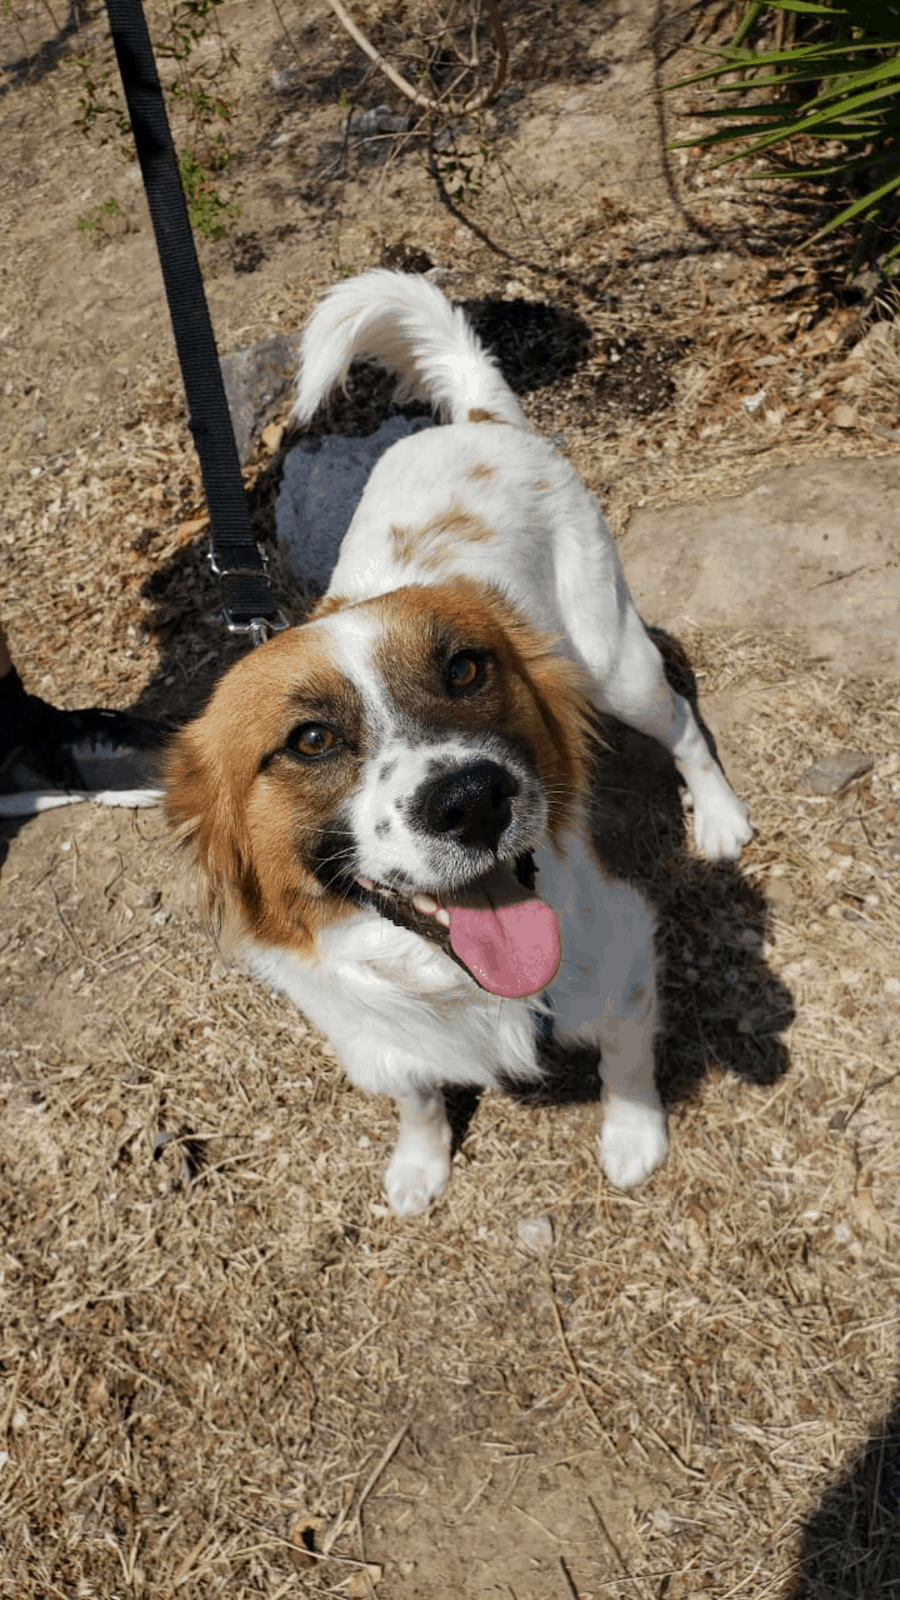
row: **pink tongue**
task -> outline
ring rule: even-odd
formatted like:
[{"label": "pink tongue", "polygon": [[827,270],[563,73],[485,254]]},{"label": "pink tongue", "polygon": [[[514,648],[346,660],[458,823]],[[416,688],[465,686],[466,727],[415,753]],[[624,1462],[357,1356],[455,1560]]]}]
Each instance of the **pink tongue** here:
[{"label": "pink tongue", "polygon": [[457,957],[465,964],[482,987],[502,997],[520,998],[543,990],[555,976],[561,956],[557,919],[548,905],[538,898],[530,897],[491,909],[450,907],[450,943]]}]

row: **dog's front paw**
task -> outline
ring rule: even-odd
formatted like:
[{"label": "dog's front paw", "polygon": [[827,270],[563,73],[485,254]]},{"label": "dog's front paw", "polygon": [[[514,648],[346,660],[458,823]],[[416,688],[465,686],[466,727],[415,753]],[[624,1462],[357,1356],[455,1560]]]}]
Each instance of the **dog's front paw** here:
[{"label": "dog's front paw", "polygon": [[743,846],[753,837],[745,805],[724,785],[722,791],[694,808],[694,837],[698,849],[709,862],[737,859]]},{"label": "dog's front paw", "polygon": [[450,1175],[450,1161],[449,1150],[435,1148],[435,1143],[417,1135],[402,1134],[385,1174],[385,1192],[391,1208],[397,1216],[411,1216],[422,1212],[444,1191]]},{"label": "dog's front paw", "polygon": [[600,1162],[606,1176],[613,1185],[620,1188],[633,1188],[650,1174],[664,1157],[667,1147],[665,1114],[660,1106],[617,1097],[607,1099],[600,1139]]}]

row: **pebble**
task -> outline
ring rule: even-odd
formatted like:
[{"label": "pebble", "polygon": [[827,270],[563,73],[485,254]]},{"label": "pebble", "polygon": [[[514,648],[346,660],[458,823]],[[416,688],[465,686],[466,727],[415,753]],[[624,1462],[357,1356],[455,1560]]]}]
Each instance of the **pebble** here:
[{"label": "pebble", "polygon": [[553,1225],[549,1216],[544,1215],[532,1218],[521,1218],[517,1223],[516,1231],[519,1242],[533,1254],[542,1255],[549,1252],[553,1244]]},{"label": "pebble", "polygon": [[852,782],[872,769],[875,760],[872,756],[861,752],[845,751],[822,757],[818,762],[806,769],[795,786],[798,793],[822,796],[833,796],[839,794]]}]

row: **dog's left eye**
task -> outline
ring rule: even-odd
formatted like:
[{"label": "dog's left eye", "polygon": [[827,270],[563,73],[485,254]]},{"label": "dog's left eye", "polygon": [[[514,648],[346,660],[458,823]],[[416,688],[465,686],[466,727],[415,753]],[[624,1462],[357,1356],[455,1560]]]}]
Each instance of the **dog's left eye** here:
[{"label": "dog's left eye", "polygon": [[314,758],[327,754],[335,748],[339,740],[334,729],[325,724],[310,722],[299,726],[293,730],[287,742],[287,748],[307,758]]},{"label": "dog's left eye", "polygon": [[465,694],[481,687],[485,678],[485,658],[479,653],[468,651],[458,653],[451,658],[446,669],[446,679],[449,692],[453,695]]}]

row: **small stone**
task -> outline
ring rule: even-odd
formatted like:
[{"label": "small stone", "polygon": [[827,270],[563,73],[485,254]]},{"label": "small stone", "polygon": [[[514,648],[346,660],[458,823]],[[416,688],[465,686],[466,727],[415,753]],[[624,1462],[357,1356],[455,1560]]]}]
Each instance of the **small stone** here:
[{"label": "small stone", "polygon": [[246,465],[250,458],[260,429],[271,420],[271,412],[284,402],[295,378],[299,353],[299,341],[280,334],[279,334],[221,359],[222,375],[241,465]]},{"label": "small stone", "polygon": [[548,1254],[553,1244],[553,1227],[551,1219],[546,1215],[533,1218],[523,1218],[518,1221],[516,1231],[519,1242],[533,1254],[540,1255]]},{"label": "small stone", "polygon": [[781,875],[776,876],[774,871],[764,885],[764,892],[767,900],[772,906],[785,908],[793,904],[795,897],[794,891],[790,883]]},{"label": "small stone", "polygon": [[822,796],[833,796],[842,792],[852,782],[871,770],[874,764],[874,758],[866,753],[846,751],[822,757],[802,774],[795,787],[798,793]]},{"label": "small stone", "polygon": [[399,133],[407,131],[410,119],[407,115],[394,113],[389,105],[384,104],[363,112],[354,114],[345,122],[345,132],[348,127],[355,133],[364,137],[368,137],[379,134]]},{"label": "small stone", "polygon": [[849,430],[855,428],[857,424],[857,413],[854,407],[845,403],[839,403],[832,412],[832,421],[834,425],[842,429]]}]

